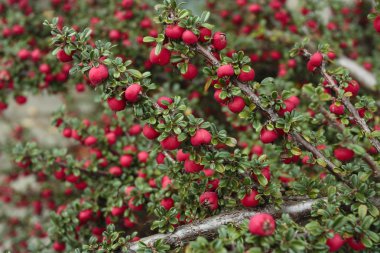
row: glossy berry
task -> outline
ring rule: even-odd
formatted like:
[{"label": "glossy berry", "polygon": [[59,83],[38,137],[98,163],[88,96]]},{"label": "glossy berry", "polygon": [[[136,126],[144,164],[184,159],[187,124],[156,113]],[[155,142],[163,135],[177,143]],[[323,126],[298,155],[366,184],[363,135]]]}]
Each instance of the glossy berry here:
[{"label": "glossy berry", "polygon": [[328,238],[326,242],[326,244],[329,248],[329,252],[335,252],[337,251],[344,245],[345,241],[339,234],[333,234],[335,235],[331,238]]},{"label": "glossy berry", "polygon": [[203,27],[202,26],[199,30],[200,35],[199,36],[199,41],[204,42],[206,42],[210,40],[211,39],[212,31],[210,29]]},{"label": "glossy berry", "polygon": [[336,115],[343,115],[345,111],[345,108],[343,104],[340,104],[340,105],[334,102],[334,103],[331,104],[329,108],[331,113],[334,113]]},{"label": "glossy berry", "polygon": [[356,239],[352,237],[351,237],[346,240],[348,245],[354,250],[359,251],[364,250],[366,248],[363,243],[359,240]]},{"label": "glossy berry", "polygon": [[63,242],[59,242],[57,241],[53,243],[53,249],[57,252],[61,252],[65,251],[65,243]]},{"label": "glossy berry", "polygon": [[162,148],[166,150],[173,150],[178,149],[181,143],[178,141],[177,136],[173,135],[172,135],[170,136],[169,136],[160,142]]},{"label": "glossy berry", "polygon": [[266,128],[262,128],[261,132],[260,133],[260,140],[265,144],[270,143],[274,143],[272,142],[276,141],[279,136],[279,135],[276,130],[270,130]]},{"label": "glossy berry", "polygon": [[197,173],[201,171],[204,167],[203,165],[199,164],[198,164],[195,162],[189,159],[187,159],[184,164],[184,168],[185,172],[190,173]]},{"label": "glossy berry", "polygon": [[219,51],[224,49],[227,45],[227,42],[226,35],[220,32],[216,32],[213,36],[212,40],[212,44],[215,49]]},{"label": "glossy berry", "polygon": [[239,96],[235,96],[229,101],[228,106],[229,110],[234,113],[240,113],[245,107],[245,102],[243,98]]},{"label": "glossy berry", "polygon": [[118,177],[122,175],[122,170],[121,168],[117,166],[112,166],[114,167],[109,168],[109,173],[114,176]]},{"label": "glossy berry", "polygon": [[89,72],[89,79],[91,83],[91,84],[95,86],[100,84],[108,78],[109,74],[108,70],[106,66],[102,64],[101,64],[97,67],[92,67]]},{"label": "glossy berry", "polygon": [[341,147],[334,149],[334,154],[335,158],[343,162],[347,162],[353,159],[355,154],[351,149],[342,147]]},{"label": "glossy berry", "polygon": [[217,75],[219,78],[230,77],[234,75],[235,74],[234,71],[233,66],[229,64],[225,65],[222,65],[218,67],[217,71]]},{"label": "glossy berry", "polygon": [[169,107],[167,106],[173,103],[173,100],[171,98],[163,96],[164,97],[160,97],[157,101],[157,103],[161,108],[166,109]]},{"label": "glossy berry", "polygon": [[264,213],[260,213],[251,217],[248,227],[251,234],[259,236],[268,236],[272,235],[275,231],[276,224],[274,219],[270,214]]},{"label": "glossy berry", "polygon": [[183,78],[187,80],[191,80],[195,78],[198,74],[198,68],[194,65],[190,63],[189,62],[187,72],[183,74],[182,75]]},{"label": "glossy berry", "polygon": [[167,65],[170,61],[171,54],[169,50],[165,48],[161,48],[161,50],[158,55],[155,52],[156,48],[155,47],[151,49],[150,56],[150,60],[153,64],[157,64],[162,66]]},{"label": "glossy berry", "polygon": [[147,124],[145,124],[143,128],[143,135],[148,139],[152,140],[157,138],[157,137],[161,134],[154,129],[154,128]]},{"label": "glossy berry", "polygon": [[187,30],[183,32],[182,37],[183,42],[189,45],[190,45],[194,44],[198,42],[198,38],[191,30]]},{"label": "glossy berry", "polygon": [[67,55],[63,49],[60,49],[57,53],[56,58],[57,56],[57,59],[61,62],[69,62],[73,60],[73,59],[71,55]]},{"label": "glossy berry", "polygon": [[165,34],[168,38],[173,39],[180,39],[185,30],[184,28],[179,26],[180,25],[167,25],[166,29],[165,30]]},{"label": "glossy berry", "polygon": [[123,99],[112,98],[108,98],[107,101],[109,108],[113,111],[121,111],[125,109],[126,105],[126,101]]},{"label": "glossy berry", "polygon": [[205,192],[200,195],[199,200],[200,204],[208,207],[212,211],[217,209],[218,207],[218,195],[214,192]]},{"label": "glossy berry", "polygon": [[174,206],[174,200],[171,198],[165,198],[161,200],[160,204],[164,209],[169,210]]},{"label": "glossy berry", "polygon": [[376,31],[376,32],[380,33],[380,16],[378,16],[374,19],[373,24],[373,26]]},{"label": "glossy berry", "polygon": [[255,190],[252,190],[250,193],[245,195],[241,200],[241,204],[245,207],[254,207],[258,205],[259,205],[260,201],[256,199],[256,197],[258,194],[259,193]]},{"label": "glossy berry", "polygon": [[253,81],[255,76],[255,71],[251,68],[249,68],[249,70],[247,72],[242,69],[239,75],[238,76],[238,80],[242,82],[246,82]]},{"label": "glossy berry", "polygon": [[307,69],[311,72],[312,72],[317,68],[321,66],[323,61],[323,55],[319,52],[315,52],[310,58],[310,59],[307,64]]},{"label": "glossy berry", "polygon": [[130,103],[134,103],[138,101],[139,97],[140,92],[141,94],[142,88],[139,84],[135,83],[127,87],[124,94],[126,101]]},{"label": "glossy berry", "polygon": [[192,136],[190,141],[193,146],[207,145],[211,143],[212,136],[209,131],[208,131],[205,129],[199,129],[195,132],[194,136]]},{"label": "glossy berry", "polygon": [[357,96],[359,92],[360,88],[360,86],[358,82],[354,80],[351,80],[348,84],[348,85],[345,89],[344,87],[345,92],[351,92],[353,97]]}]

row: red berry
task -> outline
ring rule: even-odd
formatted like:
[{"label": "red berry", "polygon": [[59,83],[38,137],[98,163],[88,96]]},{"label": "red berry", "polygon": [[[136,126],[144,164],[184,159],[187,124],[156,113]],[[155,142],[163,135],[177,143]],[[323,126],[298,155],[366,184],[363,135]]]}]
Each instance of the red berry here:
[{"label": "red berry", "polygon": [[84,145],[89,146],[95,145],[97,142],[97,138],[93,136],[89,136],[87,137],[86,137],[84,141]]},{"label": "red berry", "polygon": [[234,71],[233,66],[230,64],[226,65],[222,65],[218,67],[217,72],[217,76],[220,78],[229,77],[234,75],[235,74]]},{"label": "red berry", "polygon": [[330,112],[334,113],[336,115],[343,115],[345,111],[345,108],[343,104],[339,105],[334,102],[334,103],[331,104],[329,108],[330,110]]},{"label": "red berry", "polygon": [[255,71],[251,68],[250,69],[248,72],[246,72],[242,69],[239,75],[238,76],[238,80],[244,82],[248,82],[254,80],[255,75]]},{"label": "red berry", "polygon": [[347,92],[351,92],[353,97],[357,96],[357,95],[359,91],[360,87],[357,81],[353,80],[351,80],[348,84],[348,86],[344,89],[346,93]]},{"label": "red berry", "polygon": [[82,224],[87,222],[88,221],[92,218],[92,214],[93,214],[92,210],[88,209],[86,210],[80,211],[78,215],[78,218],[79,220]]},{"label": "red berry", "polygon": [[165,198],[161,200],[160,204],[164,209],[169,210],[174,206],[174,201],[173,199],[169,197],[170,198]]},{"label": "red berry", "polygon": [[261,156],[263,153],[263,147],[259,145],[254,145],[253,147],[252,145],[251,152],[252,156],[254,154],[258,156]]},{"label": "red berry", "polygon": [[133,161],[133,157],[130,155],[123,155],[119,158],[119,162],[122,167],[130,167],[130,165],[131,165]]},{"label": "red berry", "polygon": [[117,206],[113,207],[112,206],[111,212],[112,216],[118,216],[122,215],[125,211],[126,210],[126,206],[116,207]]},{"label": "red berry", "polygon": [[350,149],[342,147],[341,147],[334,149],[334,154],[335,158],[341,161],[346,162],[352,160],[355,154],[354,151],[353,151]]},{"label": "red berry", "polygon": [[260,213],[251,217],[249,224],[249,230],[253,235],[264,236],[268,236],[272,235],[275,231],[276,224],[274,219],[270,214],[264,213]]},{"label": "red berry", "polygon": [[122,175],[122,170],[121,168],[117,166],[112,166],[114,167],[109,168],[109,173],[114,176],[118,177]]},{"label": "red berry", "polygon": [[240,113],[245,107],[245,102],[243,98],[239,96],[235,96],[229,101],[228,106],[229,110],[234,113]]},{"label": "red berry", "polygon": [[260,12],[261,10],[261,6],[258,4],[251,4],[249,7],[249,11],[254,14],[256,14]]},{"label": "red berry", "polygon": [[64,62],[69,62],[73,60],[72,55],[67,55],[63,49],[60,49],[57,53],[57,55],[56,56],[59,61]]},{"label": "red berry", "polygon": [[360,241],[362,240],[357,240],[353,237],[349,237],[351,238],[347,238],[347,240],[346,240],[348,245],[354,250],[359,251],[364,250],[366,248],[362,242]]},{"label": "red berry", "polygon": [[296,106],[291,100],[287,99],[288,100],[284,100],[285,108],[281,108],[278,112],[278,115],[283,116],[286,112],[290,112],[294,110],[296,107]]},{"label": "red berry", "polygon": [[143,135],[148,139],[152,140],[157,138],[157,137],[161,134],[154,129],[154,128],[147,124],[145,124],[143,128]]},{"label": "red berry", "polygon": [[380,16],[378,16],[374,19],[373,24],[373,26],[375,30],[379,33],[380,33]]},{"label": "red berry", "polygon": [[279,135],[276,130],[269,130],[266,128],[262,128],[261,132],[260,133],[260,140],[265,144],[270,143],[274,143],[272,142],[276,141],[279,136]]},{"label": "red berry", "polygon": [[197,173],[203,169],[204,167],[203,165],[199,164],[198,164],[195,162],[189,159],[187,159],[184,164],[184,168],[185,172],[190,173]]},{"label": "red berry", "polygon": [[109,108],[113,111],[121,111],[125,109],[126,103],[124,99],[110,98],[108,98],[107,101]]},{"label": "red berry", "polygon": [[125,91],[125,98],[128,102],[133,103],[137,102],[139,98],[139,95],[142,90],[142,87],[138,84],[135,83],[127,87]]},{"label": "red berry", "polygon": [[160,142],[162,148],[166,150],[173,150],[178,149],[181,143],[178,141],[177,136],[173,135],[171,136],[169,136]]},{"label": "red berry", "polygon": [[311,56],[309,61],[308,62],[308,68],[309,70],[312,69],[312,71],[316,70],[314,69],[320,67],[323,61],[323,55],[319,52],[317,52],[315,53]]},{"label": "red berry", "polygon": [[57,242],[57,241],[53,243],[53,249],[58,252],[62,252],[64,251],[66,247],[65,248],[65,243],[63,242]]},{"label": "red berry", "polygon": [[339,234],[333,234],[335,235],[331,238],[328,238],[326,242],[326,244],[329,248],[329,252],[335,252],[337,251],[343,246],[345,242]]},{"label": "red berry", "polygon": [[17,55],[21,60],[25,60],[29,58],[30,57],[30,53],[29,51],[25,49],[21,49],[17,54]]},{"label": "red berry", "polygon": [[258,205],[259,205],[260,201],[256,199],[256,197],[258,194],[259,193],[255,190],[252,190],[251,193],[245,195],[243,199],[241,200],[241,204],[246,207],[254,207]]},{"label": "red berry", "polygon": [[195,135],[191,137],[191,144],[194,146],[207,145],[211,143],[212,136],[209,131],[208,131],[204,129],[198,129],[195,134]]},{"label": "red berry", "polygon": [[205,192],[200,195],[199,200],[200,204],[203,205],[207,206],[210,210],[216,210],[218,207],[218,195],[214,192]]},{"label": "red berry", "polygon": [[171,54],[169,50],[163,47],[158,55],[155,53],[156,47],[153,47],[150,53],[150,61],[155,64],[161,65],[162,66],[167,65],[170,61]]},{"label": "red berry", "polygon": [[212,44],[215,49],[219,51],[224,49],[227,46],[227,42],[226,35],[220,32],[216,32],[213,36]]},{"label": "red berry", "polygon": [[125,217],[123,220],[123,223],[126,228],[133,228],[136,224],[134,222],[133,223],[129,217]]},{"label": "red berry", "polygon": [[89,72],[89,79],[91,83],[91,84],[95,86],[100,84],[107,79],[109,75],[108,70],[106,66],[102,64],[101,64],[97,67],[92,67]]},{"label": "red berry", "polygon": [[225,99],[221,99],[220,97],[220,93],[223,91],[218,89],[216,90],[215,90],[214,94],[214,98],[218,103],[225,104],[225,102],[227,101],[226,97]]},{"label": "red berry", "polygon": [[187,30],[183,32],[182,37],[183,42],[189,45],[194,44],[198,42],[198,38],[191,30]]},{"label": "red berry", "polygon": [[165,30],[165,34],[168,38],[173,39],[180,39],[185,30],[184,28],[179,26],[180,25],[167,25],[166,29]]},{"label": "red berry", "polygon": [[181,150],[183,149],[181,149],[177,151],[176,157],[177,161],[182,162],[182,161],[186,161],[190,156],[190,154],[189,153],[185,153]]},{"label": "red berry", "polygon": [[142,163],[146,163],[149,157],[149,153],[145,151],[140,151],[142,152],[139,152],[137,156],[139,161]]},{"label": "red berry", "polygon": [[[157,103],[161,108],[166,109],[169,107],[167,106],[173,103],[173,100],[171,98],[163,96],[164,97],[160,97],[157,101]],[[162,102],[165,101],[164,103]]]},{"label": "red berry", "polygon": [[198,74],[198,70],[196,66],[190,63],[189,62],[187,72],[183,74],[182,75],[183,78],[187,80],[191,80],[195,78]]},{"label": "red berry", "polygon": [[199,41],[204,42],[206,42],[210,40],[212,33],[210,29],[203,27],[202,26],[199,30],[200,35],[199,36]]}]

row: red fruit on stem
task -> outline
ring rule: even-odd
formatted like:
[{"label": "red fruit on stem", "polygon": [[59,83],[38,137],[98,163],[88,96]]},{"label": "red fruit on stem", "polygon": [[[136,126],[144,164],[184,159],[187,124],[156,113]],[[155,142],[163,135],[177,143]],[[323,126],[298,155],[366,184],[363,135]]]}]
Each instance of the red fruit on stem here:
[{"label": "red fruit on stem", "polygon": [[255,73],[254,69],[250,68],[249,69],[247,72],[242,69],[239,75],[238,76],[238,80],[244,82],[248,82],[254,80],[255,74]]},{"label": "red fruit on stem", "polygon": [[207,206],[212,211],[217,209],[218,207],[218,195],[214,192],[205,192],[200,195],[199,200],[200,204],[203,205]]},{"label": "red fruit on stem", "polygon": [[159,132],[158,132],[152,127],[148,124],[145,124],[143,128],[143,135],[148,139],[152,140],[157,138],[160,134]]},{"label": "red fruit on stem", "polygon": [[189,153],[185,153],[181,150],[183,149],[181,149],[177,151],[176,157],[177,161],[182,162],[182,161],[186,161],[190,156],[190,154]]},{"label": "red fruit on stem", "polygon": [[53,243],[53,249],[58,252],[62,252],[64,251],[66,247],[65,248],[65,243],[63,242],[59,242],[57,241]]},{"label": "red fruit on stem", "polygon": [[182,75],[183,78],[187,80],[191,80],[195,78],[198,74],[198,70],[196,66],[190,63],[189,62],[187,72],[183,74]]},{"label": "red fruit on stem", "polygon": [[137,102],[139,98],[139,94],[141,93],[142,89],[142,88],[139,84],[135,83],[127,87],[124,94],[125,98],[128,102],[133,103]]},{"label": "red fruit on stem", "polygon": [[85,138],[84,143],[86,146],[91,146],[95,144],[96,144],[97,140],[97,138],[93,136],[89,136]]},{"label": "red fruit on stem", "polygon": [[379,33],[380,33],[380,16],[378,16],[374,19],[373,24],[373,26],[375,30]]},{"label": "red fruit on stem", "polygon": [[173,39],[180,39],[185,30],[184,28],[179,26],[180,25],[167,25],[166,29],[165,30],[165,34],[168,38]]},{"label": "red fruit on stem", "polygon": [[187,30],[183,32],[182,37],[183,42],[189,45],[190,45],[194,44],[198,42],[198,38],[191,30]]},{"label": "red fruit on stem", "polygon": [[224,49],[227,45],[227,40],[226,35],[220,32],[215,32],[212,39],[212,44],[215,49],[219,51]]},{"label": "red fruit on stem", "polygon": [[173,100],[171,98],[163,96],[164,97],[160,97],[157,101],[157,103],[161,108],[166,109],[169,107],[167,106],[173,103]]},{"label": "red fruit on stem", "polygon": [[195,135],[191,137],[191,144],[194,146],[207,145],[211,143],[212,136],[209,131],[208,131],[204,129],[198,129],[195,134]]},{"label": "red fruit on stem", "polygon": [[108,98],[107,101],[109,108],[113,111],[121,111],[125,109],[126,105],[126,101],[123,99],[112,98]]},{"label": "red fruit on stem", "polygon": [[150,60],[153,64],[157,64],[162,66],[167,65],[170,61],[171,53],[168,49],[164,48],[162,48],[159,54],[157,54],[155,53],[156,47],[153,47],[150,53]]},{"label": "red fruit on stem", "polygon": [[160,142],[162,148],[166,150],[173,150],[178,149],[181,143],[178,141],[177,136],[173,135],[171,136],[169,136]]},{"label": "red fruit on stem", "polygon": [[358,82],[354,80],[351,80],[348,84],[348,86],[344,89],[346,93],[347,92],[351,92],[353,97],[357,96],[360,89],[360,86]]},{"label": "red fruit on stem", "polygon": [[279,136],[279,135],[276,130],[269,130],[266,128],[262,128],[261,132],[260,133],[260,140],[265,144],[270,143],[274,143],[272,142],[276,141]]},{"label": "red fruit on stem", "polygon": [[217,75],[219,78],[230,77],[234,75],[235,74],[234,71],[233,66],[230,64],[226,64],[228,65],[222,65],[218,67],[217,71]]},{"label": "red fruit on stem", "polygon": [[78,218],[79,220],[82,224],[87,222],[88,221],[92,218],[92,214],[93,214],[92,210],[88,209],[86,210],[80,211],[78,215]]},{"label": "red fruit on stem", "polygon": [[357,240],[353,237],[349,237],[351,238],[347,238],[347,240],[346,240],[348,245],[354,250],[359,251],[364,250],[366,248],[362,242],[360,241],[362,240]]},{"label": "red fruit on stem", "polygon": [[252,190],[251,193],[245,195],[241,200],[241,204],[246,207],[254,207],[258,205],[259,205],[260,201],[256,199],[256,197],[258,194],[259,193],[255,190]]},{"label": "red fruit on stem", "polygon": [[326,242],[326,244],[329,248],[329,252],[335,252],[337,251],[344,245],[345,241],[339,234],[333,234],[335,235],[331,238],[328,238]]},{"label": "red fruit on stem", "polygon": [[160,204],[164,209],[169,210],[174,206],[174,201],[173,199],[169,197],[170,198],[165,198],[161,200]]},{"label": "red fruit on stem", "polygon": [[334,102],[334,103],[331,104],[329,108],[330,110],[330,112],[334,113],[336,115],[343,115],[345,111],[345,108],[343,104],[341,104],[339,105]]},{"label": "red fruit on stem", "polygon": [[291,113],[289,112],[293,111],[296,107],[296,106],[293,102],[288,99],[286,100],[284,100],[285,108],[281,108],[278,112],[278,115],[283,116],[285,116],[283,115],[287,112]]},{"label": "red fruit on stem", "polygon": [[212,33],[213,32],[209,29],[204,27],[201,27],[199,30],[200,35],[199,36],[199,41],[204,42],[206,42],[210,40]]},{"label": "red fruit on stem", "polygon": [[335,158],[343,162],[347,162],[353,159],[355,154],[351,149],[342,147],[341,147],[334,149],[334,154]]},{"label": "red fruit on stem", "polygon": [[149,153],[145,151],[140,151],[142,152],[139,152],[137,156],[138,160],[142,163],[146,163],[149,157]]},{"label": "red fruit on stem", "polygon": [[234,113],[240,113],[245,107],[245,102],[243,98],[239,96],[235,96],[229,101],[228,106],[229,110]]},{"label": "red fruit on stem", "polygon": [[70,55],[66,54],[64,50],[62,49],[60,49],[57,53],[57,55],[56,56],[59,61],[64,62],[69,62],[73,60],[72,55]]},{"label": "red fruit on stem", "polygon": [[189,159],[187,159],[184,164],[184,168],[185,172],[190,173],[197,173],[201,171],[204,167],[203,165],[199,164],[198,164],[195,162]]},{"label": "red fruit on stem", "polygon": [[249,227],[249,231],[254,235],[261,236],[268,236],[272,235],[275,231],[276,224],[274,219],[270,214],[264,213],[260,213],[251,217],[248,227]]},{"label": "red fruit on stem", "polygon": [[122,175],[122,170],[121,168],[117,166],[112,166],[114,167],[109,168],[109,173],[114,176],[118,177]]},{"label": "red fruit on stem", "polygon": [[309,65],[313,67],[316,68],[320,67],[323,61],[323,55],[319,52],[317,52],[313,54],[310,58],[308,62],[308,66]]},{"label": "red fruit on stem", "polygon": [[119,162],[122,167],[130,167],[130,165],[131,165],[133,161],[133,157],[130,155],[123,155],[119,158]]},{"label": "red fruit on stem", "polygon": [[108,78],[109,74],[108,70],[106,66],[102,64],[101,64],[97,67],[92,67],[89,72],[89,79],[91,83],[91,84],[95,86],[100,84]]}]

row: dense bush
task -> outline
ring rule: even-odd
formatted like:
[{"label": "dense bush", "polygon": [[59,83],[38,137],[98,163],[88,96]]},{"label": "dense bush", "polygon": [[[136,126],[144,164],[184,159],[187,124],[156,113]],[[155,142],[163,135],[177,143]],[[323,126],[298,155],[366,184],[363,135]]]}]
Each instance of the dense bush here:
[{"label": "dense bush", "polygon": [[[197,16],[174,0],[165,0],[156,6],[154,1],[99,1],[51,0],[49,4],[44,1],[10,0],[0,5],[2,30],[0,84],[0,110],[6,110],[10,98],[23,105],[31,93],[59,93],[69,97],[69,90],[89,93],[94,99],[95,113],[90,118],[64,108],[53,115],[52,123],[71,144],[71,148],[47,148],[20,135],[18,128],[2,154],[11,156],[15,166],[3,169],[1,200],[7,208],[25,209],[26,216],[17,218],[8,213],[2,213],[4,248],[17,252],[332,252],[368,251],[380,251],[379,184],[380,121],[377,78],[380,19],[372,1],[288,1],[284,0],[252,1],[247,0],[206,1],[202,14]],[[40,190],[34,192],[17,192],[11,184],[33,173]]]}]

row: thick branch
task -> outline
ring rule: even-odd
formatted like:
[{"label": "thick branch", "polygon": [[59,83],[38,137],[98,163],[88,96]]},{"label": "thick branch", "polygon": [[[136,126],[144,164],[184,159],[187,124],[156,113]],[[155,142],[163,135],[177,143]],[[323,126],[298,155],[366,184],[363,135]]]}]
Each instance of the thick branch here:
[{"label": "thick branch", "polygon": [[[269,213],[276,217],[280,217],[282,213],[287,213],[296,219],[302,219],[307,217],[310,213],[312,205],[317,201],[322,199],[310,200],[299,202],[288,201],[284,203],[282,209],[277,210],[271,205],[266,207],[258,208],[254,210],[241,210],[224,213],[205,219],[201,221],[192,223],[178,227],[173,233],[161,234],[157,234],[143,238],[139,241],[148,245],[152,244],[158,240],[162,239],[168,244],[173,247],[177,247],[182,246],[188,242],[194,240],[199,236],[204,236],[209,238],[213,238],[217,234],[217,230],[223,225],[230,224],[238,224],[258,213]],[[129,247],[127,252],[134,253],[138,248],[138,242],[133,242]]]},{"label": "thick branch", "polygon": [[[338,167],[320,152],[319,150],[306,140],[298,133],[294,131],[290,133],[294,140],[297,144],[302,146],[313,154],[317,159],[321,159],[325,162],[330,173],[334,175],[337,179],[349,185],[341,176],[334,172],[334,169]],[[267,108],[262,105],[260,99],[249,86],[233,78],[232,82],[242,90],[247,96],[265,115],[270,121],[275,122],[278,120],[278,115],[274,112],[272,108]],[[220,63],[209,50],[205,49],[202,45],[197,44],[195,49],[213,65],[217,67],[220,66]]]},{"label": "thick branch", "polygon": [[[379,140],[371,136],[371,130],[364,119],[360,117],[358,112],[354,106],[347,97],[343,96],[342,101],[345,106],[348,110],[357,123],[364,132],[367,137],[379,153],[380,151],[380,144]],[[331,76],[327,73],[323,65],[321,68],[321,72],[322,76],[326,79],[331,87],[332,87],[336,94],[339,94],[340,90],[340,89]]]}]

